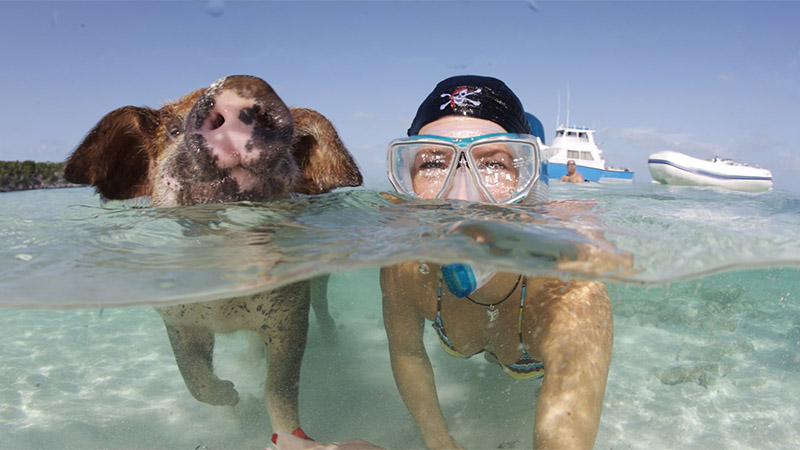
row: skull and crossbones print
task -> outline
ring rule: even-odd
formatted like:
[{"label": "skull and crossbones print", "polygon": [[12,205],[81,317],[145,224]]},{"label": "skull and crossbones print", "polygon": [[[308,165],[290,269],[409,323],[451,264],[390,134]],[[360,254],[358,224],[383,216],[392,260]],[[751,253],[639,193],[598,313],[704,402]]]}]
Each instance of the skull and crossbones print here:
[{"label": "skull and crossbones print", "polygon": [[459,87],[451,93],[444,93],[439,96],[449,98],[445,103],[440,106],[440,110],[444,110],[449,104],[454,109],[458,106],[463,106],[466,102],[474,106],[478,106],[482,103],[478,100],[474,100],[468,97],[471,95],[480,93],[483,89],[479,88],[471,92],[468,87]]}]

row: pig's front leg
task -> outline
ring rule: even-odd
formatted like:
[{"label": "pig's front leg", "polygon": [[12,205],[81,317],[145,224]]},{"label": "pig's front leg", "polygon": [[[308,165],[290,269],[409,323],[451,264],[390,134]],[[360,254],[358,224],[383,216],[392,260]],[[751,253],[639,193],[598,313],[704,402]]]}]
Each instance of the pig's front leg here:
[{"label": "pig's front leg", "polygon": [[266,325],[260,329],[260,335],[267,345],[268,363],[265,393],[269,417],[274,431],[283,431],[290,432],[299,427],[298,398],[300,369],[306,343],[309,309],[309,281],[305,281],[286,286],[274,292],[271,297],[272,309],[266,319]]},{"label": "pig's front leg", "polygon": [[336,344],[338,339],[335,321],[329,311],[327,292],[328,282],[331,275],[325,275],[319,276],[310,280],[310,284],[311,306],[314,312],[317,324],[322,335],[323,341],[326,345],[331,345]]},{"label": "pig's front leg", "polygon": [[236,405],[239,400],[239,395],[232,382],[220,379],[214,374],[213,365],[214,333],[207,328],[199,327],[173,326],[165,322],[167,331],[180,372],[189,391],[198,400],[213,405]]}]

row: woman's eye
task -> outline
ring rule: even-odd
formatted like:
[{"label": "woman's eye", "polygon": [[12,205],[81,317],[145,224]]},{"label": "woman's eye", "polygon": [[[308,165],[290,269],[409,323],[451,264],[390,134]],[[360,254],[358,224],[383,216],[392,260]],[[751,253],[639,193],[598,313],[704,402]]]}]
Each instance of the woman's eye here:
[{"label": "woman's eye", "polygon": [[426,161],[421,164],[419,168],[420,170],[431,169],[439,169],[437,170],[445,169],[446,167],[445,163],[442,161]]},{"label": "woman's eye", "polygon": [[494,170],[506,170],[507,166],[502,162],[497,160],[492,160],[488,161],[485,161],[481,162],[481,168],[483,169]]},{"label": "woman's eye", "polygon": [[480,147],[473,152],[474,157],[480,170],[501,171],[508,171],[512,169],[513,165],[513,159],[507,149],[503,146],[489,146],[485,147]]}]

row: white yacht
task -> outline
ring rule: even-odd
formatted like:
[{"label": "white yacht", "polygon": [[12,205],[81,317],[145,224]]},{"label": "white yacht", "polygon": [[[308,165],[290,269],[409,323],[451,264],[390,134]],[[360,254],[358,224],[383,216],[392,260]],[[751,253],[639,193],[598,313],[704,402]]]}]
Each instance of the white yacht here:
[{"label": "white yacht", "polygon": [[571,127],[559,126],[556,131],[555,136],[550,146],[550,153],[554,155],[548,159],[548,170],[550,178],[558,180],[567,173],[566,164],[568,160],[574,160],[576,164],[576,169],[586,181],[605,183],[631,183],[635,173],[625,168],[615,168],[608,166],[602,156],[603,152],[597,145],[594,139],[595,130],[581,127]]}]

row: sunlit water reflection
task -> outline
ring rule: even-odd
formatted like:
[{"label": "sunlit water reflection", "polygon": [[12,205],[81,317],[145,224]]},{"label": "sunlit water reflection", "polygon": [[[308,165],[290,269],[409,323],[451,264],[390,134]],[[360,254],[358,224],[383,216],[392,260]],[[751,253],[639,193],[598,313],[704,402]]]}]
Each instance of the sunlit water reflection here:
[{"label": "sunlit water reflection", "polygon": [[[5,306],[0,317],[0,448],[264,448],[271,432],[261,395],[266,362],[243,333],[221,337],[215,351],[217,373],[233,381],[245,399],[235,407],[213,407],[195,401],[182,383],[160,317],[148,306],[120,308],[114,306],[202,300],[256,291],[319,273],[336,272],[327,288],[331,311],[337,323],[339,342],[329,346],[312,323],[301,378],[301,417],[305,431],[322,441],[360,437],[390,448],[419,448],[423,444],[394,387],[381,317],[377,267],[402,260],[477,261],[505,270],[566,276],[595,276],[608,281],[615,314],[615,349],[596,448],[788,448],[800,441],[800,411],[800,288],[800,197],[783,192],[748,195],[696,189],[672,189],[659,186],[553,186],[553,198],[577,213],[563,216],[563,208],[474,206],[450,202],[420,203],[367,191],[351,191],[269,205],[235,205],[169,209],[101,207],[89,189],[0,194],[0,302]],[[455,437],[469,448],[528,448],[532,442],[533,410],[540,382],[511,382],[505,374],[479,357],[465,361],[444,355],[431,329],[425,335],[435,369],[443,408]],[[553,261],[577,245],[602,246],[597,230],[617,248],[611,255],[633,255],[633,267],[608,270],[602,273],[566,272]]]}]

